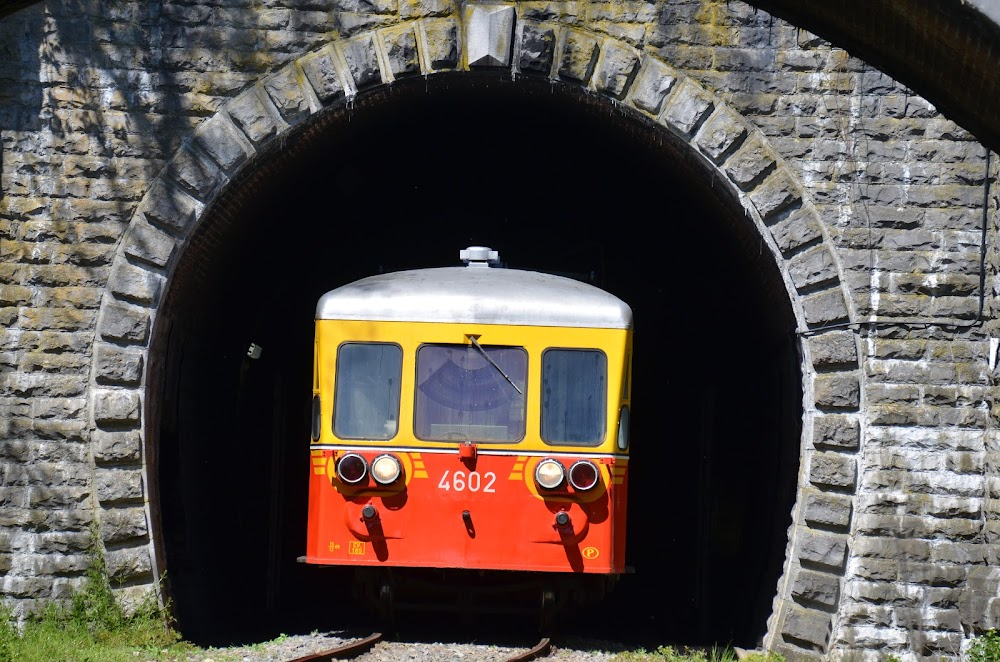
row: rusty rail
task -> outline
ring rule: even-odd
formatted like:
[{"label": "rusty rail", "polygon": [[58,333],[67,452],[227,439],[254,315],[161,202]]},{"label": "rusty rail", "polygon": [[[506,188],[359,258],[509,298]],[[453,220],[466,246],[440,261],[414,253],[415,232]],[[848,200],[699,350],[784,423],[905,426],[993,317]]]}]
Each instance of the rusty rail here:
[{"label": "rusty rail", "polygon": [[367,637],[316,653],[290,660],[287,662],[325,662],[336,659],[348,659],[359,656],[367,651],[382,639],[382,633],[374,633]]},{"label": "rusty rail", "polygon": [[510,658],[505,662],[526,662],[540,658],[549,655],[551,648],[551,643],[549,637],[543,637],[533,648],[523,653]]}]

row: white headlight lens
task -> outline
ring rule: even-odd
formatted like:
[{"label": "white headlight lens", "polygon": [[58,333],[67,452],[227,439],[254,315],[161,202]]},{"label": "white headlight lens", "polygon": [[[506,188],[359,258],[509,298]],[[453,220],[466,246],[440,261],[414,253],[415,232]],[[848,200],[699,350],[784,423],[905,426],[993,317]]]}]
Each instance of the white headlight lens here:
[{"label": "white headlight lens", "polygon": [[565,469],[561,463],[553,459],[545,459],[538,464],[535,470],[535,479],[539,486],[546,489],[555,489],[561,485],[565,477]]},{"label": "white headlight lens", "polygon": [[383,485],[387,485],[397,480],[401,473],[401,464],[393,455],[382,455],[375,458],[371,465],[371,470],[372,476],[376,482]]}]

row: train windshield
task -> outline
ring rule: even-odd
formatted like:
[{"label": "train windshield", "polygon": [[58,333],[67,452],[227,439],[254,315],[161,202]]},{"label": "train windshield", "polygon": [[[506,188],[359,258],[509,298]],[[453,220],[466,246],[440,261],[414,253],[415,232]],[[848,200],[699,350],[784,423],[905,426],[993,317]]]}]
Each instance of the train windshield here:
[{"label": "train windshield", "polygon": [[340,438],[385,440],[394,437],[398,430],[402,352],[398,345],[382,343],[344,343],[338,349],[334,403],[334,433]]},{"label": "train windshield", "polygon": [[606,430],[607,390],[607,358],[603,352],[595,350],[549,349],[542,356],[542,378],[541,435],[544,442],[551,444],[582,445],[598,445],[604,440]]},{"label": "train windshield", "polygon": [[525,436],[525,385],[527,370],[527,353],[523,348],[480,345],[427,344],[419,347],[416,357],[417,386],[414,409],[414,432],[418,439],[436,441],[517,442]]}]

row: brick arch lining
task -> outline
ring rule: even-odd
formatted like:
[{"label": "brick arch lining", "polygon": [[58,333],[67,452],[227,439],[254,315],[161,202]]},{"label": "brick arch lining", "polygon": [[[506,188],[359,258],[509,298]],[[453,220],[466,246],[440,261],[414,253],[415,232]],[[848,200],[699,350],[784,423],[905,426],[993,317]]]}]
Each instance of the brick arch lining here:
[{"label": "brick arch lining", "polygon": [[[855,335],[843,326],[854,318],[835,252],[815,211],[796,178],[761,132],[719,97],[666,62],[614,38],[561,24],[511,19],[511,32],[492,35],[482,56],[483,41],[467,39],[475,20],[468,9],[462,21],[450,18],[426,18],[366,32],[309,53],[260,80],[203,122],[169,161],[140,203],[118,248],[98,317],[90,384],[90,408],[97,512],[111,576],[144,591],[159,578],[150,528],[144,403],[152,326],[178,254],[213,200],[259,151],[276,146],[285,133],[323,110],[349,104],[359,90],[385,85],[408,76],[467,71],[483,66],[508,67],[513,75],[543,76],[587,91],[626,107],[672,134],[738,199],[773,255],[783,278],[802,338],[804,411],[800,477],[782,577],[776,592],[765,645],[788,653],[827,651],[840,597],[856,484],[856,457],[860,435],[860,370]],[[505,52],[504,39],[514,41]]]}]

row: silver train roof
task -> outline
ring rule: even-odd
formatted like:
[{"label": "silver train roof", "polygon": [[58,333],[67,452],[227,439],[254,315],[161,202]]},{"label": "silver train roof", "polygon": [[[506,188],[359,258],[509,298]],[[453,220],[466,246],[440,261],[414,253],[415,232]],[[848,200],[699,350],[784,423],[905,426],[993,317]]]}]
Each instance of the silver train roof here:
[{"label": "silver train roof", "polygon": [[[595,328],[629,328],[632,322],[632,312],[628,304],[611,294],[594,286],[565,277],[531,271],[489,267],[487,263],[497,261],[496,251],[471,246],[460,253],[469,266],[420,269],[370,276],[335,289],[320,297],[316,310],[316,320],[362,320],[496,324],[513,324],[533,326],[565,326]],[[481,255],[478,251],[487,251],[491,260],[475,259]]]}]

